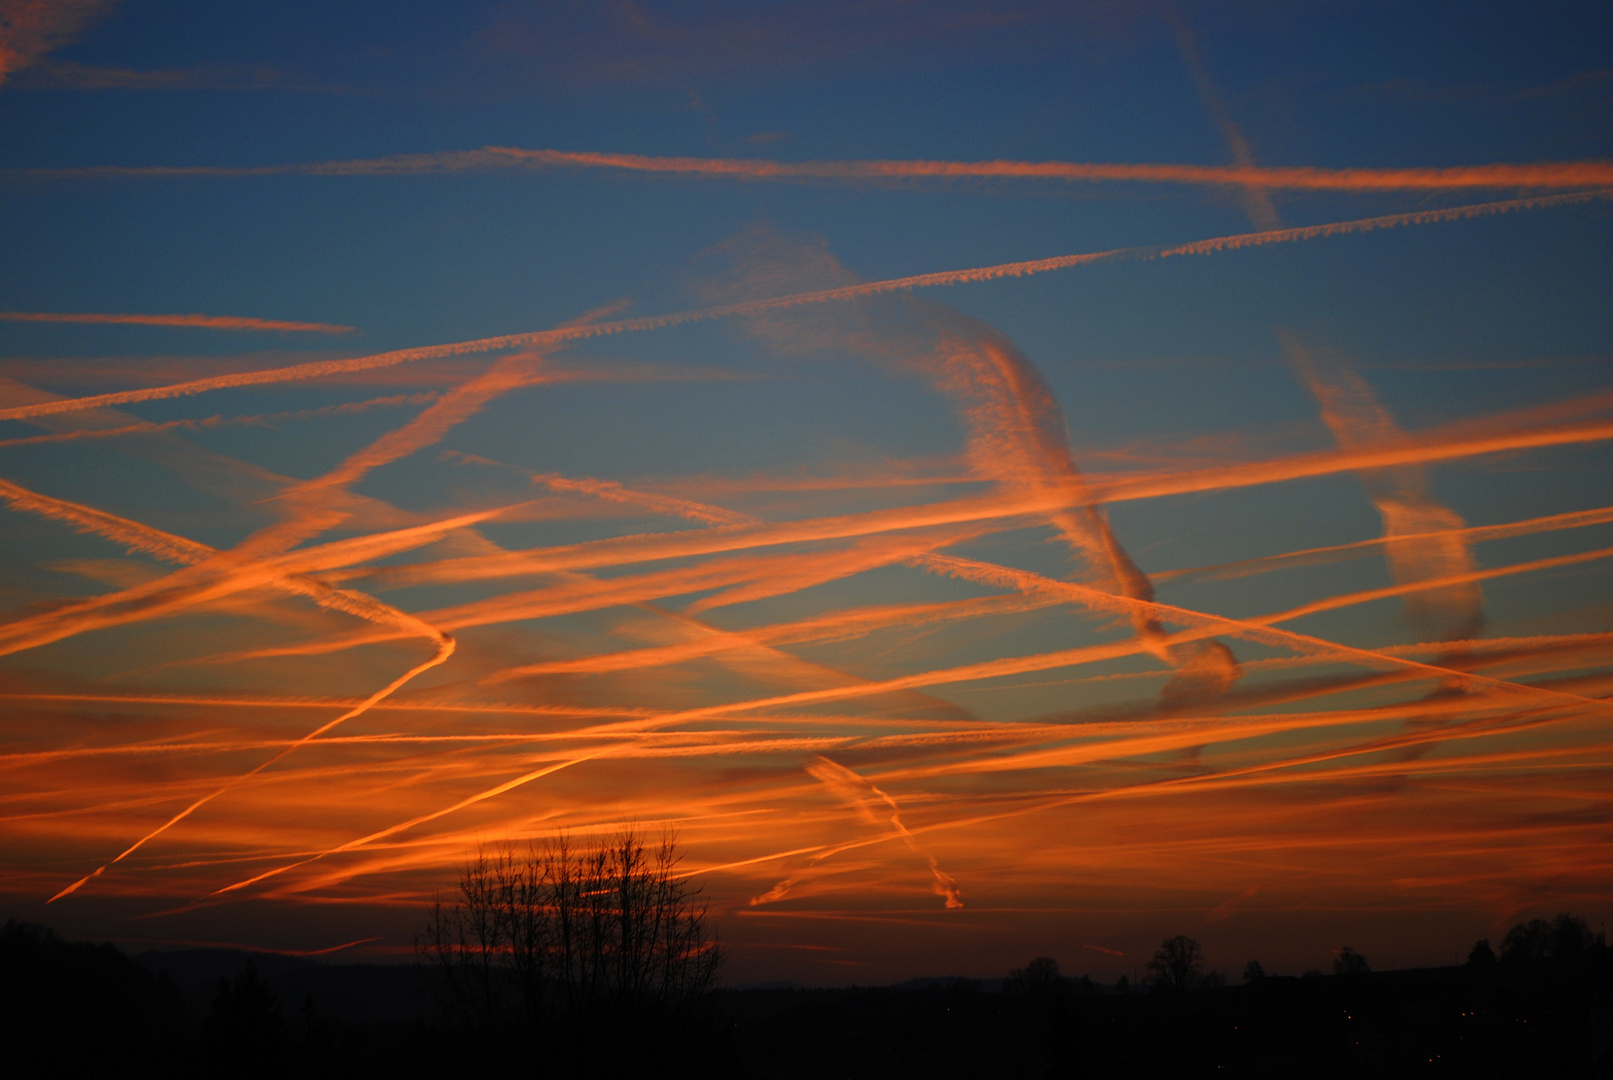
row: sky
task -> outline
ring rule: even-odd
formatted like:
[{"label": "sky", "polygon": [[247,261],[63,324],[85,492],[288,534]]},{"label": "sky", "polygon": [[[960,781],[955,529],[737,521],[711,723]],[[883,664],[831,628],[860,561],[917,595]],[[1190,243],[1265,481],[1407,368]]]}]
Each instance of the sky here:
[{"label": "sky", "polygon": [[1599,927],[1613,910],[1608,730],[1613,717],[1613,304],[1613,12],[1600,4],[853,2],[355,3],[0,0],[0,894],[6,914],[137,949],[223,944],[355,960],[407,960],[426,911],[480,847],[672,830],[738,982],[870,983],[941,974],[997,976],[1039,954],[1103,980],[1135,975],[1167,935],[1197,937],[1212,967],[1300,974],[1350,944],[1379,969],[1450,962],[1518,921],[1569,909]]}]

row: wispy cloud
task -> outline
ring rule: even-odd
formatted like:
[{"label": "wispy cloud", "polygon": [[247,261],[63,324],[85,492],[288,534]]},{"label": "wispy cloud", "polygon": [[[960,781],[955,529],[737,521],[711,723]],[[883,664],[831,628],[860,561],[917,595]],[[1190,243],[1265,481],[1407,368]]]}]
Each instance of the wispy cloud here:
[{"label": "wispy cloud", "polygon": [[0,0],[0,85],[4,84],[9,76],[25,69],[50,52],[73,41],[113,7],[117,0]]}]

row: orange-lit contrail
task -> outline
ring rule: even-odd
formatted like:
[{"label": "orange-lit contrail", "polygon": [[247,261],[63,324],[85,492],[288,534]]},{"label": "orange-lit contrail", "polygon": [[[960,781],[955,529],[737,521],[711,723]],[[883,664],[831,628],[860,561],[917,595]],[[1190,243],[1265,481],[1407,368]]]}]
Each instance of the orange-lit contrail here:
[{"label": "orange-lit contrail", "polygon": [[335,727],[365,712],[374,704],[384,699],[419,674],[446,661],[454,650],[454,639],[444,636],[434,656],[412,668],[346,712],[293,742],[249,771],[233,778],[210,793],[194,801],[155,829],[147,833],[102,866],[52,896],[47,903],[53,902],[75,892],[110,867],[189,816],[196,810],[246,780],[258,774]]},{"label": "orange-lit contrail", "polygon": [[872,160],[786,162],[764,159],[672,157],[487,146],[479,150],[396,155],[391,157],[248,167],[192,166],[102,166],[13,170],[13,174],[55,178],[210,177],[282,175],[360,176],[447,173],[515,169],[598,169],[756,181],[878,181],[928,179],[1026,179],[1071,182],[1118,182],[1346,192],[1435,191],[1486,189],[1572,188],[1613,184],[1613,162],[1591,161],[1394,169],[1297,167],[1215,166],[1173,164],[994,161]]},{"label": "orange-lit contrail", "polygon": [[183,419],[159,422],[137,422],[109,428],[83,428],[40,435],[0,440],[0,448],[114,438],[182,430],[201,430],[230,426],[272,426],[279,423],[350,415],[376,409],[429,403],[439,397],[435,391],[410,394],[393,395],[356,402],[269,414],[232,416],[217,415],[199,419]]},{"label": "orange-lit contrail", "polygon": [[813,542],[853,538],[888,532],[990,521],[1038,518],[1059,507],[1043,498],[1007,498],[988,496],[828,517],[740,527],[728,527],[615,537],[565,546],[447,560],[438,563],[355,571],[351,576],[372,577],[395,586],[431,583],[462,582],[571,570],[579,570]]},{"label": "orange-lit contrail", "polygon": [[[1307,549],[1223,564],[1153,572],[1150,576],[1157,583],[1185,579],[1219,580],[1262,573],[1285,567],[1322,564],[1376,550],[1386,545],[1387,537],[1376,537],[1371,539]],[[1402,535],[1398,539],[1408,541],[1443,538],[1453,533],[1469,544],[1552,531],[1574,529],[1613,522],[1613,506],[1590,510],[1568,512],[1490,526],[1467,526],[1454,530]]]},{"label": "orange-lit contrail", "polygon": [[[112,514],[37,493],[0,479],[0,496],[15,509],[70,523],[80,531],[100,535],[131,550],[144,552],[165,560],[190,566],[202,564],[220,553],[215,549]],[[283,564],[266,570],[254,583],[240,582],[242,589],[258,584],[271,585],[305,596],[326,607],[345,612],[414,635],[435,639],[439,633],[418,619],[353,590],[339,589],[306,576],[306,569]],[[487,519],[485,513],[403,530],[385,536],[365,537],[299,553],[298,558],[306,560],[320,550],[334,554],[338,564],[345,558],[365,559],[431,541],[441,534]],[[60,611],[0,628],[0,632],[25,633],[30,625],[47,636],[60,632]],[[93,603],[68,610],[68,615],[95,607]],[[318,569],[318,555],[308,569]],[[0,636],[0,651],[7,648]]]},{"label": "orange-lit contrail", "polygon": [[[1146,605],[1157,619],[1199,627],[1194,631],[1172,636],[1173,641],[1200,639],[1219,632],[1330,657],[1345,658],[1375,666],[1392,666],[1436,678],[1452,680],[1494,693],[1531,698],[1560,708],[1565,705],[1604,711],[1608,703],[1568,692],[1506,681],[1323,640],[1264,625],[1283,616],[1259,620],[1237,620],[1150,602]],[[913,687],[972,680],[1135,654],[1141,647],[1134,641],[999,661],[991,661],[862,684],[689,709],[630,724],[644,730],[691,719],[712,717],[736,712],[862,697]],[[218,891],[227,892],[243,888],[325,856],[351,850],[505,793],[557,770],[597,758],[610,752],[604,748],[516,776],[441,809],[311,856],[309,860],[284,865]],[[978,579],[1061,593],[1100,610],[1126,609],[1144,602],[997,566],[952,557],[926,556],[923,561]]]},{"label": "orange-lit contrail", "polygon": [[[485,373],[443,395],[415,419],[350,456],[323,476],[298,484],[282,496],[297,510],[290,518],[259,531],[229,551],[212,553],[205,561],[151,583],[0,627],[0,655],[47,644],[82,632],[155,617],[208,600],[272,582],[286,571],[280,552],[307,537],[324,532],[344,519],[345,513],[333,508],[332,496],[370,471],[426,447],[502,393],[541,379],[534,371],[539,358],[531,353],[504,357]],[[444,531],[441,523],[417,532],[405,530],[392,534],[375,555],[391,544],[403,542],[402,551]],[[364,537],[327,550],[364,551],[377,538]],[[481,515],[467,515],[449,529],[473,523]]]},{"label": "orange-lit contrail", "polygon": [[[1406,615],[1423,631],[1434,637],[1474,637],[1484,618],[1483,594],[1471,573],[1476,567],[1464,530],[1466,522],[1431,494],[1426,469],[1419,465],[1401,465],[1390,468],[1361,470],[1359,476],[1383,522],[1384,549],[1394,581],[1404,583],[1442,577],[1453,584],[1436,590],[1419,590],[1406,595]],[[1405,435],[1365,382],[1342,359],[1318,356],[1291,332],[1277,332],[1289,360],[1320,405],[1323,420],[1345,451],[1404,441]]]},{"label": "orange-lit contrail", "polygon": [[285,321],[246,317],[193,314],[167,314],[56,313],[40,312],[0,312],[0,320],[24,322],[143,325],[198,328],[233,331],[307,332],[334,335],[353,333],[356,328],[351,326],[312,322]]},{"label": "orange-lit contrail", "polygon": [[[1224,633],[1297,651],[1351,660],[1375,667],[1396,666],[1483,689],[1588,706],[1600,712],[1613,707],[1609,703],[1576,695],[1521,685],[1379,652],[1279,629],[1270,624],[1343,605],[1347,598],[1336,598],[1253,619],[1236,619],[1154,602],[1145,605],[1162,621],[1189,625],[1197,629],[1171,636],[1177,640],[1192,640],[1214,633]],[[915,560],[918,564],[970,580],[993,583],[1020,591],[1042,590],[1070,597],[1073,601],[1100,610],[1121,610],[1144,606],[1143,602],[1024,571],[953,556],[925,555]],[[1068,665],[1068,658],[1085,654],[1107,657],[1116,646],[1091,646],[1028,658],[992,661],[888,681],[887,685],[904,683],[910,679],[937,679],[951,682],[956,674],[972,679]],[[1438,583],[1421,582],[1358,594],[1349,603],[1398,595],[1417,588],[1437,587]],[[846,690],[819,692],[851,696]],[[1583,558],[1603,557],[1602,551]]]},{"label": "orange-lit contrail", "polygon": [[1421,224],[1469,219],[1526,210],[1578,204],[1613,197],[1613,190],[1596,190],[1381,216],[1312,226],[1233,235],[1169,246],[1137,247],[1000,264],[979,268],[931,273],[658,316],[598,323],[402,350],[345,360],[318,361],[281,368],[228,374],[168,385],[0,409],[0,420],[13,419],[197,394],[217,390],[313,379],[433,358],[523,347],[551,348],[567,342],[620,333],[639,332],[802,305],[829,302],[921,288],[981,282],[1032,275],[1092,263],[1204,254]]},{"label": "orange-lit contrail", "polygon": [[485,678],[483,682],[496,683],[531,675],[601,673],[674,664],[728,650],[759,644],[775,645],[838,640],[860,636],[884,627],[911,627],[933,621],[976,618],[980,616],[1021,612],[1059,602],[1050,598],[1007,596],[927,604],[852,609],[797,622],[760,627],[738,632],[716,633],[695,641],[575,659],[550,661],[508,669]]},{"label": "orange-lit contrail", "polygon": [[[841,538],[897,529],[1046,515],[1062,508],[1059,497],[995,497],[962,499],[898,509],[745,528],[730,528],[613,538],[561,547],[365,571],[393,585],[476,580],[711,554],[754,547]],[[1613,440],[1613,421],[1461,437],[1412,435],[1400,443],[1352,451],[1324,451],[1278,459],[1172,473],[1150,474],[1092,485],[1089,495],[1094,502],[1107,503],[1260,485],[1419,462],[1444,461],[1519,450]]]},{"label": "orange-lit contrail", "polygon": [[[438,632],[418,619],[386,607],[362,595],[300,577],[326,564],[341,565],[407,550],[429,543],[446,533],[499,516],[504,507],[381,534],[374,534],[272,557],[221,574],[206,572],[219,561],[228,561],[229,552],[174,548],[175,560],[189,564],[188,569],[150,583],[0,626],[0,655],[33,648],[90,630],[159,617],[170,612],[258,587],[288,582],[292,591],[306,592],[318,602],[345,610],[387,612],[379,620],[407,634],[436,639]],[[148,544],[144,550],[160,549],[165,533],[147,540],[144,528],[120,520],[104,524],[90,517],[96,529],[119,542]],[[15,505],[23,505],[11,485],[0,490]],[[53,508],[52,516],[67,517],[72,511]],[[127,527],[132,540],[124,540],[118,529]]]},{"label": "orange-lit contrail", "polygon": [[[584,477],[567,477],[554,473],[528,473],[524,470],[514,470],[528,477],[530,482],[556,492],[581,494],[603,501],[637,507],[654,513],[680,517],[713,525],[760,525],[758,518],[701,502],[629,489],[616,482]],[[445,456],[464,463],[512,468],[486,458],[450,451]]]},{"label": "orange-lit contrail", "polygon": [[891,796],[870,781],[848,768],[819,754],[806,768],[807,772],[860,810],[872,821],[873,814],[868,804],[870,796],[883,802],[889,811],[889,821],[893,829],[913,852],[926,860],[933,878],[933,891],[944,900],[947,910],[964,907],[957,881],[940,869],[935,857],[919,847],[913,834],[901,820],[899,807]]},{"label": "orange-lit contrail", "polygon": [[1613,437],[1613,422],[1596,422],[1498,434],[1461,437],[1429,438],[1412,435],[1399,442],[1346,451],[1325,451],[1274,460],[1115,480],[1092,486],[1093,498],[1099,502],[1116,502],[1268,484],[1362,470],[1458,459],[1528,449],[1604,441]]}]

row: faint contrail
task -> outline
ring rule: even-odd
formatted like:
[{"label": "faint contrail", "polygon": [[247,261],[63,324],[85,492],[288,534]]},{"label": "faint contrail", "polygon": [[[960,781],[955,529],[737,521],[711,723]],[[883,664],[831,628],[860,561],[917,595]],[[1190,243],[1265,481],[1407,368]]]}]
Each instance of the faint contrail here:
[{"label": "faint contrail", "polygon": [[310,322],[280,321],[246,317],[178,314],[43,313],[39,312],[0,312],[0,320],[31,322],[100,324],[124,324],[199,328],[234,331],[308,332],[326,334],[343,334],[355,332],[356,328],[351,326]]},{"label": "faint contrail", "polygon": [[216,390],[303,380],[433,358],[521,347],[552,347],[571,341],[613,334],[653,330],[695,322],[753,314],[800,305],[838,301],[919,288],[955,285],[1031,275],[1105,261],[1146,260],[1185,255],[1197,255],[1405,226],[1467,219],[1525,210],[1577,204],[1613,196],[1613,188],[1510,200],[1336,222],[1313,226],[1232,235],[1177,245],[1137,247],[1008,263],[979,268],[931,273],[664,315],[591,324],[401,350],[345,360],[316,361],[282,368],[229,374],[161,386],[0,409],[0,421],[197,394]]},{"label": "faint contrail", "polygon": [[[1203,102],[1231,151],[1236,169],[1245,172],[1255,171],[1255,162],[1247,139],[1233,120],[1202,59],[1191,31],[1171,4],[1165,4],[1163,11]],[[1239,194],[1247,215],[1258,229],[1277,229],[1280,225],[1280,220],[1269,195],[1269,188],[1257,185],[1242,185]]]},{"label": "faint contrail", "polygon": [[787,162],[764,159],[672,157],[487,146],[479,150],[397,155],[383,158],[257,166],[103,166],[6,170],[14,177],[94,179],[290,175],[355,176],[455,173],[510,169],[580,168],[758,181],[848,181],[1022,179],[1074,182],[1119,182],[1298,190],[1365,192],[1494,189],[1565,188],[1613,184],[1613,163],[1598,161],[1497,164],[1435,168],[1357,168],[1210,166],[1183,164],[1045,162],[1017,161],[860,160]]}]

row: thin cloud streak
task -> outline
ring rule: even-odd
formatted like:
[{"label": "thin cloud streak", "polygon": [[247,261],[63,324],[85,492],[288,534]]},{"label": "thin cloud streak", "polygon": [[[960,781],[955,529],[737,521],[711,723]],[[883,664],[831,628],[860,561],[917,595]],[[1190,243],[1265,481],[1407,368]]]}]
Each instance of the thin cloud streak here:
[{"label": "thin cloud streak", "polygon": [[892,160],[786,162],[766,159],[671,157],[489,146],[478,150],[404,154],[380,158],[256,166],[101,166],[12,170],[13,175],[90,179],[299,175],[312,176],[387,176],[515,170],[586,169],[752,181],[799,181],[870,182],[898,180],[1037,180],[1085,183],[1113,182],[1248,188],[1274,190],[1368,192],[1578,188],[1613,185],[1613,162],[1592,161],[1385,169],[1353,168],[1226,166],[1068,162]]},{"label": "thin cloud streak", "polygon": [[702,321],[749,315],[808,304],[824,303],[921,288],[973,283],[1033,275],[1097,262],[1150,260],[1185,255],[1197,255],[1422,224],[1471,219],[1528,210],[1572,205],[1613,198],[1613,188],[1388,215],[1295,228],[1231,235],[1171,246],[1149,246],[998,264],[987,267],[931,273],[653,317],[604,322],[395,351],[345,360],[317,361],[283,368],[229,374],[175,384],[0,409],[0,421],[198,394],[215,390],[307,380],[386,367],[419,360],[521,347],[552,348],[569,342],[620,333],[641,332]]},{"label": "thin cloud streak", "polygon": [[282,321],[248,317],[183,314],[164,315],[156,314],[61,313],[26,312],[0,311],[0,321],[83,324],[164,326],[234,331],[302,332],[335,335],[353,333],[357,329],[351,326],[311,322]]}]

